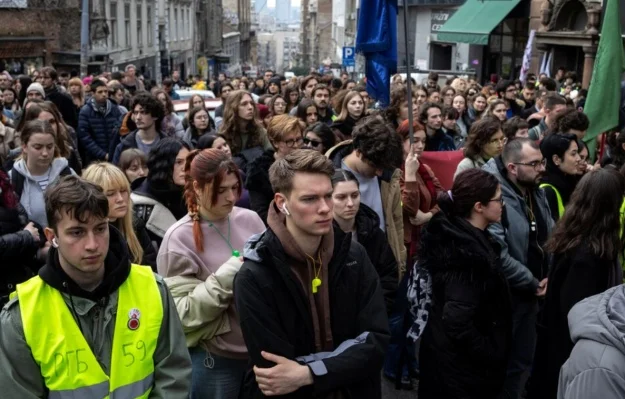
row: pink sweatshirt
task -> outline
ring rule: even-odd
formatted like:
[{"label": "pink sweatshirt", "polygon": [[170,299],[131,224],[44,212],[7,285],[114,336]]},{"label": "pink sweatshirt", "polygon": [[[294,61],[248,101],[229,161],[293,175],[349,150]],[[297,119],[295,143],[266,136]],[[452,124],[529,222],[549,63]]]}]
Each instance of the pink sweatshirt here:
[{"label": "pink sweatshirt", "polygon": [[[183,276],[192,277],[204,281],[232,257],[232,250],[221,236],[205,220],[201,221],[204,243],[204,251],[200,253],[195,246],[193,236],[193,220],[187,215],[169,228],[163,239],[159,252],[158,272],[164,277]],[[237,313],[234,304],[234,299],[230,297],[228,307],[226,311],[230,324],[230,331],[224,334],[218,335],[206,343],[210,350],[221,356],[240,358],[247,356],[247,350],[243,338]],[[243,246],[252,235],[263,232],[265,228],[264,224],[260,218],[255,212],[242,208],[234,207],[230,215],[230,242],[233,248],[243,254]],[[225,238],[228,238],[228,218],[213,224]]]}]

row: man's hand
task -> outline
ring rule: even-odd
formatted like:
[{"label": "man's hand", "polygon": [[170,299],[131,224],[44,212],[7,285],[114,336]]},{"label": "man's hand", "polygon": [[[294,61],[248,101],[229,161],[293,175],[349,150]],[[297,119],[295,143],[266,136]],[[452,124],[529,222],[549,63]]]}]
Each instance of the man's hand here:
[{"label": "man's hand", "polygon": [[540,282],[536,292],[536,296],[540,297],[544,297],[545,296],[547,291],[548,279],[546,278],[541,281]]},{"label": "man's hand", "polygon": [[253,369],[256,376],[256,380],[263,394],[267,396],[285,395],[295,391],[299,388],[313,383],[313,378],[310,369],[306,366],[289,359],[263,351],[261,355],[267,360],[277,364],[271,368],[260,368],[255,365]]}]

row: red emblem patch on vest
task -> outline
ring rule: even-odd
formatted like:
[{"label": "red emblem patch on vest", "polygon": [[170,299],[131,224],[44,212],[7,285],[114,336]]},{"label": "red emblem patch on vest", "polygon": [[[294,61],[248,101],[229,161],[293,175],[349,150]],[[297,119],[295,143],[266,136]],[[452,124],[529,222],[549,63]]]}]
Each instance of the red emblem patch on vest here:
[{"label": "red emblem patch on vest", "polygon": [[141,315],[140,311],[138,309],[134,308],[129,311],[128,316],[129,316],[129,320],[127,324],[128,328],[133,331],[138,329],[140,325],[139,319]]}]

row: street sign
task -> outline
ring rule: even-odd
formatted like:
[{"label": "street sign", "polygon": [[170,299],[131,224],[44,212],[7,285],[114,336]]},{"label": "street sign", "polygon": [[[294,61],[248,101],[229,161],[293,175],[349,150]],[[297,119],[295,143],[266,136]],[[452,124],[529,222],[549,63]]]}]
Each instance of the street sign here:
[{"label": "street sign", "polygon": [[351,67],[355,66],[355,48],[353,47],[343,47],[342,65],[345,67]]}]

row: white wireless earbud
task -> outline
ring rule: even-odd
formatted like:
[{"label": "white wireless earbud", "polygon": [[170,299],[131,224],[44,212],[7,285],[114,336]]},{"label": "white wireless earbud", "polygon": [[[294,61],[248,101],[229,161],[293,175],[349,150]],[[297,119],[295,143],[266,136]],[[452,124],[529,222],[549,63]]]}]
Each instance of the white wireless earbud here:
[{"label": "white wireless earbud", "polygon": [[283,203],[282,209],[283,213],[287,215],[288,216],[290,216],[290,212],[288,210],[285,203],[284,205]]},{"label": "white wireless earbud", "polygon": [[58,244],[57,239],[55,236],[51,241],[51,245],[55,248],[58,248]]}]

